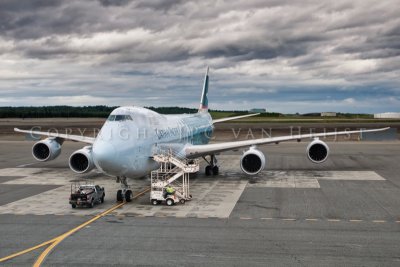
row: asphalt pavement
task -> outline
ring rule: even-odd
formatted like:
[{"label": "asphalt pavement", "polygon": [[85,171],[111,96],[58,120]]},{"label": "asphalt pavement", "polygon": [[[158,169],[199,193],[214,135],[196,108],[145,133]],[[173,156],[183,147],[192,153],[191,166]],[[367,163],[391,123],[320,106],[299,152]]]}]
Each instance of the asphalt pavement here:
[{"label": "asphalt pavement", "polygon": [[[239,166],[240,151],[221,155],[221,175],[217,177],[205,177],[202,173],[192,179],[193,187],[213,186],[212,190],[203,194],[199,201],[200,208],[196,209],[196,201],[187,205],[194,205],[184,213],[179,213],[180,207],[175,205],[173,213],[163,207],[156,211],[146,199],[145,195],[117,212],[101,218],[65,239],[45,259],[44,266],[75,266],[79,264],[130,266],[134,265],[159,266],[380,266],[399,266],[400,260],[400,142],[350,142],[330,143],[331,154],[326,163],[317,166],[307,161],[305,154],[306,142],[264,146],[260,149],[267,155],[267,169],[256,177],[249,178],[240,173]],[[82,144],[65,142],[61,156],[54,161],[43,163],[36,163],[31,155],[31,143],[0,141],[0,171],[10,170],[10,175],[0,175],[0,224],[0,258],[49,240],[71,229],[92,218],[92,213],[84,214],[85,210],[73,215],[66,208],[64,213],[42,215],[16,214],[18,210],[6,209],[14,204],[55,192],[60,192],[60,179],[53,184],[47,177],[36,176],[27,171],[37,167],[43,174],[47,169],[68,176],[68,157],[75,150],[81,148]],[[43,250],[42,248],[0,264],[7,266],[31,266]],[[225,213],[219,208],[218,199],[223,199],[231,210]],[[44,204],[33,208],[47,210],[48,205]],[[48,200],[62,203],[68,199]],[[73,173],[65,179],[75,179]],[[113,205],[111,195],[108,204]],[[35,177],[41,181],[35,184]],[[97,206],[99,213],[103,206]]]}]

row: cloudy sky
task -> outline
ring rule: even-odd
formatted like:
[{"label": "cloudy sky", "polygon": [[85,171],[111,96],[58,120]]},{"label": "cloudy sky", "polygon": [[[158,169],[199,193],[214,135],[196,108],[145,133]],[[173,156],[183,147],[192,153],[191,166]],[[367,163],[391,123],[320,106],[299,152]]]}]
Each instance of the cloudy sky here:
[{"label": "cloudy sky", "polygon": [[367,0],[303,1],[271,0],[212,1],[146,0],[140,1],[118,0],[0,0],[0,106],[47,105],[121,105],[197,107],[206,66],[210,66],[210,87],[209,98],[210,108],[243,110],[255,107],[283,113],[330,111],[369,113],[400,110],[400,5],[398,0],[371,1]]}]

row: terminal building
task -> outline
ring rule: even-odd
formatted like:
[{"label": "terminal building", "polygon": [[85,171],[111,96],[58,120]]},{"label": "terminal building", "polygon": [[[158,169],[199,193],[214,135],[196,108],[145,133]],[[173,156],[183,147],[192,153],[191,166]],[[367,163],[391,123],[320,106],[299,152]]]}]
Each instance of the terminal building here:
[{"label": "terminal building", "polygon": [[264,108],[252,108],[254,109],[250,109],[249,112],[254,113],[266,113],[266,109]]},{"label": "terminal building", "polygon": [[337,113],[335,112],[321,112],[321,117],[336,117],[337,115]]},{"label": "terminal building", "polygon": [[380,113],[374,114],[374,118],[385,119],[400,119],[400,112],[386,112],[384,113]]}]

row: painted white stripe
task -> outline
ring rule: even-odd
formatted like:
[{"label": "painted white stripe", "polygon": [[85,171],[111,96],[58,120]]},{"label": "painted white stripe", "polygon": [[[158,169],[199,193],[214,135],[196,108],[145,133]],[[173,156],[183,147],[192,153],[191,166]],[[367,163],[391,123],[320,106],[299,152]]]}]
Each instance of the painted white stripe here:
[{"label": "painted white stripe", "polygon": [[23,164],[16,166],[18,168],[22,168],[36,164],[38,163],[36,162],[33,163]]},{"label": "painted white stripe", "polygon": [[292,170],[288,171],[266,171],[262,172],[263,176],[258,179],[256,183],[246,185],[250,187],[284,188],[320,188],[319,181],[324,180],[332,180],[355,181],[384,181],[385,179],[373,171],[315,171]]}]

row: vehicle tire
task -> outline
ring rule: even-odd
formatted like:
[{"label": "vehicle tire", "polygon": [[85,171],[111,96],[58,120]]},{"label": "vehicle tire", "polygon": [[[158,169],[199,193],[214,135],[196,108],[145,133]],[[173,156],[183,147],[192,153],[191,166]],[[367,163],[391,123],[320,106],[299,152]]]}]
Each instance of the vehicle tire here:
[{"label": "vehicle tire", "polygon": [[75,209],[76,208],[76,204],[71,204],[72,208]]},{"label": "vehicle tire", "polygon": [[213,165],[212,170],[213,175],[218,175],[219,173],[219,167],[218,166],[214,166]]},{"label": "vehicle tire", "polygon": [[178,201],[182,204],[185,204],[185,199],[180,199],[180,201]]},{"label": "vehicle tire", "polygon": [[131,190],[127,190],[125,194],[125,198],[126,202],[131,202],[132,200],[132,191]]},{"label": "vehicle tire", "polygon": [[152,205],[158,205],[159,203],[159,201],[155,199],[152,199],[151,201]]},{"label": "vehicle tire", "polygon": [[92,198],[92,200],[89,207],[92,208],[94,207],[94,200]]},{"label": "vehicle tire", "polygon": [[117,202],[122,202],[123,200],[122,190],[118,190],[117,193]]},{"label": "vehicle tire", "polygon": [[169,206],[175,205],[174,204],[174,200],[170,198],[169,197],[166,201],[166,205]]},{"label": "vehicle tire", "polygon": [[100,200],[101,203],[104,203],[105,194],[104,193]]},{"label": "vehicle tire", "polygon": [[206,166],[205,170],[205,174],[206,176],[210,176],[211,174],[211,166]]}]

